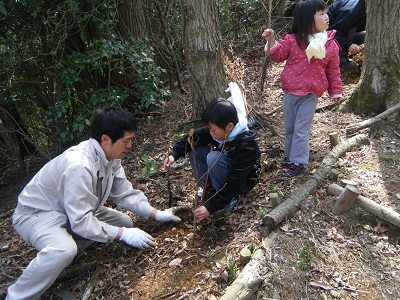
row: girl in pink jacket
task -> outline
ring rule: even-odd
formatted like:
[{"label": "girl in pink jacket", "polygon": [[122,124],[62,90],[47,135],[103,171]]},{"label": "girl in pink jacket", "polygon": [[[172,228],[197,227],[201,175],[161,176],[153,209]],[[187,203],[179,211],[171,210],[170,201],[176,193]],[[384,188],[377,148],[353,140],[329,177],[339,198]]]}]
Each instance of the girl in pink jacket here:
[{"label": "girl in pink jacket", "polygon": [[273,29],[267,29],[263,32],[263,36],[270,44],[270,56],[273,61],[278,62],[287,61],[281,76],[282,88],[284,92],[283,100],[284,104],[285,140],[285,158],[282,164],[285,168],[278,176],[285,177],[291,177],[304,172],[309,161],[309,138],[311,126],[317,104],[318,99],[326,90],[335,103],[339,103],[342,98],[342,88],[339,64],[339,46],[334,39],[335,31],[327,31],[329,24],[325,1],[321,0],[304,0],[297,3],[294,12],[292,23],[291,33],[284,35],[281,42],[276,42]]}]

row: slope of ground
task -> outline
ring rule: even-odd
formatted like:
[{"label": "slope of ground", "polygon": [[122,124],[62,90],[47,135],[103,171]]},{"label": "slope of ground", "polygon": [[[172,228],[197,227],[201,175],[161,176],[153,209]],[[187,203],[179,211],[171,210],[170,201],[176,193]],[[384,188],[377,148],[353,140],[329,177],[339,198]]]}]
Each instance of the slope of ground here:
[{"label": "slope of ground", "polygon": [[[90,272],[54,284],[42,299],[59,299],[59,291],[67,290],[80,300],[92,284],[91,299],[219,299],[242,269],[239,260],[239,252],[246,247],[253,250],[261,245],[261,239],[267,230],[260,221],[272,208],[267,194],[277,192],[282,201],[300,186],[314,172],[330,149],[328,133],[337,131],[340,143],[346,140],[345,127],[349,124],[360,121],[360,117],[335,110],[323,109],[316,113],[310,139],[311,145],[311,160],[307,173],[284,181],[276,176],[281,169],[279,163],[283,156],[283,131],[282,94],[279,82],[280,64],[269,64],[264,92],[260,92],[260,71],[263,58],[250,52],[231,64],[238,73],[232,78],[243,85],[247,101],[252,111],[265,117],[280,136],[274,136],[268,126],[256,126],[262,151],[263,175],[260,182],[246,198],[245,203],[230,214],[219,214],[196,224],[192,214],[182,215],[183,222],[179,224],[165,224],[139,219],[133,215],[136,225],[154,236],[158,244],[155,249],[143,251],[130,248],[118,242],[96,246],[76,258],[69,269],[83,269],[84,265],[93,264]],[[347,212],[338,216],[331,213],[336,198],[327,194],[327,188],[331,182],[327,180],[304,201],[298,211],[275,229],[277,237],[268,254],[268,272],[253,299],[400,299],[399,228],[383,222],[355,205]],[[144,191],[152,205],[161,209],[168,208],[168,177],[174,204],[188,204],[194,207],[196,187],[190,175],[190,164],[185,160],[168,175],[161,170],[162,162],[176,140],[184,131],[178,126],[188,122],[191,114],[190,96],[175,94],[160,113],[141,118],[132,153],[123,160],[129,178],[135,187]],[[340,171],[339,179],[355,180],[363,195],[399,212],[400,208],[399,192],[400,125],[385,121],[363,132],[370,135],[371,144],[352,149],[333,166]],[[5,288],[15,280],[35,255],[35,250],[21,240],[11,227],[11,216],[3,216],[0,221],[1,237],[0,288]],[[14,188],[2,186],[2,204],[0,213],[6,212],[13,207],[16,195],[22,187],[14,181]],[[358,80],[357,76],[342,74],[346,97],[350,94]],[[270,157],[270,149],[278,144],[281,148],[280,157]],[[332,102],[326,97],[322,97],[318,107],[329,106]],[[151,166],[150,161],[155,162],[160,169],[144,174]]]}]

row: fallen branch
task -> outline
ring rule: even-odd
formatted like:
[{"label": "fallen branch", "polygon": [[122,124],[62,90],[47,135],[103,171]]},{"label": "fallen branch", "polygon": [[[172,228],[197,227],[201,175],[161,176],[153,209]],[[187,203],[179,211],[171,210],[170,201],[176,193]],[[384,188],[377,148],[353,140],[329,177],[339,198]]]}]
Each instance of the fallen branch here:
[{"label": "fallen branch", "polygon": [[374,124],[385,119],[391,115],[398,111],[400,111],[400,103],[398,103],[398,104],[392,107],[380,114],[372,118],[358,123],[348,125],[346,129],[346,135],[350,135],[362,129],[369,127]]},{"label": "fallen branch", "polygon": [[318,170],[312,175],[309,178],[305,183],[296,190],[291,193],[287,199],[275,208],[267,215],[263,219],[263,224],[269,228],[273,228],[283,221],[289,216],[295,213],[303,200],[315,189],[322,184],[322,183],[328,175],[333,165],[339,157],[343,156],[346,152],[357,146],[369,143],[368,136],[360,134],[351,138],[345,142],[337,146],[328,153],[323,160]]},{"label": "fallen branch", "polygon": [[269,247],[271,246],[277,235],[276,233],[272,233],[267,240],[262,243],[264,247],[259,249],[254,252],[252,257],[249,263],[244,267],[242,271],[238,276],[236,280],[228,287],[224,295],[219,300],[248,300],[253,299],[254,294],[256,293],[260,285],[264,279],[267,273],[267,263],[268,261],[266,253],[267,253]]},{"label": "fallen branch", "polygon": [[[379,204],[374,201],[363,196],[359,195],[354,202],[367,211],[378,217],[383,220],[388,222],[400,228],[400,214],[388,207],[383,206]],[[338,196],[345,189],[337,184],[331,184],[328,189],[328,193],[331,195]]]}]

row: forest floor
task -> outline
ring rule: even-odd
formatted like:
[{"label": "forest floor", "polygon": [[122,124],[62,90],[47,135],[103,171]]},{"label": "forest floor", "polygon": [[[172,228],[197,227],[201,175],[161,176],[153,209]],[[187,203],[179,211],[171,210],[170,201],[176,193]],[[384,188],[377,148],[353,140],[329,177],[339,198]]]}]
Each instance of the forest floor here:
[{"label": "forest floor", "polygon": [[[267,230],[262,224],[263,217],[273,209],[268,196],[272,192],[278,193],[281,201],[297,190],[319,167],[322,160],[330,151],[329,133],[338,132],[340,144],[347,140],[345,128],[350,124],[362,121],[362,117],[340,111],[337,107],[317,110],[310,137],[311,160],[306,173],[290,179],[281,179],[276,175],[281,171],[280,162],[283,157],[284,129],[283,125],[282,92],[279,80],[282,64],[271,63],[268,68],[264,91],[260,92],[260,76],[263,59],[258,50],[250,49],[240,58],[228,63],[232,79],[242,85],[247,102],[252,111],[265,117],[280,136],[273,135],[268,126],[256,126],[262,151],[263,176],[258,184],[246,197],[244,203],[229,214],[215,215],[195,224],[191,213],[182,216],[183,222],[179,224],[161,223],[139,219],[131,213],[136,225],[149,233],[157,240],[157,248],[140,251],[117,242],[95,246],[76,258],[69,268],[72,275],[87,268],[88,272],[56,282],[41,299],[58,299],[68,291],[78,299],[219,299],[244,268],[239,263],[239,252],[244,248],[252,250],[260,247]],[[355,204],[347,212],[335,216],[331,209],[337,197],[328,195],[327,190],[332,181],[326,179],[321,186],[314,190],[301,204],[297,212],[275,228],[276,238],[268,250],[268,269],[257,291],[250,299],[400,299],[400,245],[399,228],[384,222]],[[162,169],[162,162],[173,144],[184,131],[182,125],[190,121],[191,111],[190,94],[185,96],[174,92],[173,97],[159,112],[139,118],[139,127],[132,152],[123,160],[127,175],[135,187],[144,191],[152,205],[161,209],[167,208],[169,195],[167,175]],[[344,179],[355,181],[362,195],[400,213],[400,167],[400,125],[386,120],[360,132],[369,135],[370,143],[350,150],[332,166],[340,171],[338,185]],[[14,174],[10,168],[3,172],[0,184],[1,199],[0,214],[4,214],[0,220],[0,290],[13,283],[37,252],[22,240],[11,227],[11,216],[6,213],[14,207],[19,191],[40,165],[40,161],[32,161],[29,177]],[[170,187],[175,205],[186,204],[194,206],[196,189],[187,158],[169,173]],[[354,73],[342,75],[346,98],[352,93],[360,77]],[[280,145],[281,151],[279,157],[271,157],[270,152],[273,145]],[[330,107],[331,101],[324,95],[320,100],[318,107]],[[159,168],[146,175],[143,171],[152,165],[148,161],[155,162]]]}]

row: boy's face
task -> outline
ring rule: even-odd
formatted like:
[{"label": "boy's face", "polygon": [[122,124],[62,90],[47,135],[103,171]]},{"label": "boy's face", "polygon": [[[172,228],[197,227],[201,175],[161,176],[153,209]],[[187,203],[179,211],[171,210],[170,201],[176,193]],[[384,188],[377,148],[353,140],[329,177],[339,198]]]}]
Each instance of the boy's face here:
[{"label": "boy's face", "polygon": [[221,128],[216,125],[215,124],[210,122],[208,125],[208,127],[213,138],[220,141],[225,140],[227,136],[228,136],[234,127],[233,123],[229,123],[225,128]]},{"label": "boy's face", "polygon": [[101,141],[102,141],[101,146],[108,160],[117,159],[121,159],[129,152],[132,147],[132,140],[134,136],[134,132],[128,131],[126,131],[123,137],[119,139],[114,143],[112,143],[111,138],[107,135],[103,134]]}]

